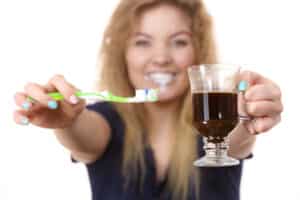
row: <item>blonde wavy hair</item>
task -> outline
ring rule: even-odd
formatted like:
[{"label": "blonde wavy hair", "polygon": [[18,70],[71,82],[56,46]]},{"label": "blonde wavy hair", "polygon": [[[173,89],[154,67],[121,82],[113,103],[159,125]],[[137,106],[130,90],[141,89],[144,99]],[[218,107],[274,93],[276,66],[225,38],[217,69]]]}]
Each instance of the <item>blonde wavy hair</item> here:
[{"label": "blonde wavy hair", "polygon": [[[132,85],[128,77],[125,55],[127,42],[141,14],[149,9],[162,4],[168,4],[181,9],[192,21],[192,36],[196,59],[194,64],[209,63],[216,63],[216,55],[215,46],[212,33],[212,25],[211,18],[207,12],[202,0],[121,0],[109,22],[103,38],[101,49],[99,57],[100,71],[100,78],[97,83],[98,89],[106,89],[118,95],[127,96],[134,95],[135,88]],[[193,167],[192,163],[197,157],[197,141],[192,124],[191,94],[188,90],[182,101],[182,108],[176,130],[175,142],[172,148],[171,162],[169,166],[167,185],[172,193],[173,199],[187,199],[189,188],[195,188],[198,195],[200,180],[197,168]],[[144,155],[147,135],[145,123],[145,119],[143,115],[143,105],[121,104],[113,104],[125,122],[125,138],[123,156],[123,173],[127,180],[132,179],[136,180],[141,175],[143,182],[146,168]]]}]

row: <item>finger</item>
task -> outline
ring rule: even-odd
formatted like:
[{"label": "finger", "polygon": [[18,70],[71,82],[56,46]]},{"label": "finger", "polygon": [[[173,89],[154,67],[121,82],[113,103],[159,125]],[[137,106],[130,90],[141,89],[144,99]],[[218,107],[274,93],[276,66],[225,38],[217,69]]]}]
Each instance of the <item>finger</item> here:
[{"label": "finger", "polygon": [[45,92],[49,93],[52,92],[57,92],[57,90],[54,85],[48,84],[44,84],[46,85],[43,85]]},{"label": "finger", "polygon": [[244,97],[244,93],[243,92],[239,92],[238,95],[238,109],[239,119],[243,121],[246,120],[246,121],[251,119],[251,116],[250,118],[248,111],[247,113],[246,102]]},{"label": "finger", "polygon": [[25,110],[29,110],[29,108],[31,108],[33,104],[31,103],[33,102],[28,101],[27,98],[26,94],[21,92],[17,92],[14,96],[15,104]]},{"label": "finger", "polygon": [[[44,87],[47,92],[48,93],[55,92],[59,91],[57,92],[63,93],[61,92],[56,88],[54,84],[51,83],[52,80],[51,80],[45,85],[44,86]],[[70,98],[69,96],[69,100],[68,103],[70,103],[74,104],[78,103],[79,100],[73,93]],[[70,84],[74,89],[75,87]],[[62,104],[64,101],[59,102]],[[64,99],[66,99],[65,96]],[[75,90],[78,91],[80,90]]]},{"label": "finger", "polygon": [[249,86],[257,84],[262,84],[269,83],[270,81],[270,80],[263,76],[255,72],[250,71],[246,70],[244,71],[242,71],[239,76],[238,80],[240,81],[244,80],[245,82],[246,80],[249,85]]},{"label": "finger", "polygon": [[281,121],[281,115],[276,115],[271,117],[267,117],[255,118],[255,119],[252,123],[253,128],[255,129],[256,133],[262,133],[267,131],[274,127],[277,124]]},{"label": "finger", "polygon": [[64,113],[69,116],[74,116],[78,114],[76,113],[79,113],[85,108],[86,104],[86,102],[82,100],[83,101],[80,101],[76,104],[72,104],[71,106],[68,102],[64,101],[61,102],[62,106],[64,109]]},{"label": "finger", "polygon": [[246,108],[246,112],[251,116],[257,117],[270,116],[279,114],[283,111],[283,107],[281,102],[279,101],[256,101],[254,102],[250,102],[246,103],[245,108]]},{"label": "finger", "polygon": [[76,88],[63,77],[65,76],[60,75],[56,75],[52,78],[51,78],[47,85],[49,86],[47,87],[54,87],[63,95],[64,99],[68,101],[68,102],[72,104],[76,104],[80,101],[79,100],[74,94],[80,90]]},{"label": "finger", "polygon": [[269,83],[267,84],[259,84],[251,86],[246,90],[245,94],[245,98],[247,101],[266,100],[276,100],[281,99],[281,92],[279,88],[274,84]]},{"label": "finger", "polygon": [[20,111],[15,111],[13,114],[13,118],[15,122],[16,123],[20,125],[27,125],[31,122],[30,121],[25,111],[22,111],[18,110]]},{"label": "finger", "polygon": [[42,105],[51,109],[56,109],[58,106],[57,102],[55,101],[49,96],[47,94],[45,91],[45,90],[41,85],[34,83],[29,83],[27,84],[26,84],[24,89],[25,89],[26,94]]}]

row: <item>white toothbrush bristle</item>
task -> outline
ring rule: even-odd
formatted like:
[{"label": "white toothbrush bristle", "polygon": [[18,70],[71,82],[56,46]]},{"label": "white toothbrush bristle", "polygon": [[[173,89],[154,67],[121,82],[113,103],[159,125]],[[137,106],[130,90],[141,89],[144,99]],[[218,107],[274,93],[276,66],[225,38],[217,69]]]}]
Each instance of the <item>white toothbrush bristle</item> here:
[{"label": "white toothbrush bristle", "polygon": [[146,89],[136,89],[135,93],[135,97],[134,98],[139,101],[146,101]]},{"label": "white toothbrush bristle", "polygon": [[156,101],[157,99],[158,94],[158,90],[156,89],[138,89],[134,92],[136,92],[135,95],[134,99],[137,101]]}]

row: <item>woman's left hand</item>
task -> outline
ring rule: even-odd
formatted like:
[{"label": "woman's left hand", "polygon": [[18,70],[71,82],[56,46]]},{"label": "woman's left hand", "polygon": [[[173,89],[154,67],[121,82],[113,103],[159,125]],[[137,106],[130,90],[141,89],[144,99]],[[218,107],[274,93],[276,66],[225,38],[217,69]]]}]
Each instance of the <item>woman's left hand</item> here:
[{"label": "woman's left hand", "polygon": [[281,99],[281,91],[278,85],[272,81],[268,79],[257,73],[249,71],[243,71],[240,76],[240,80],[244,81],[244,85],[247,84],[247,90],[243,93],[243,97],[239,96],[239,114],[243,116],[248,116],[252,119],[249,121],[245,121],[245,126],[250,133],[256,134],[268,131],[281,121],[281,114],[283,110],[283,107]]}]

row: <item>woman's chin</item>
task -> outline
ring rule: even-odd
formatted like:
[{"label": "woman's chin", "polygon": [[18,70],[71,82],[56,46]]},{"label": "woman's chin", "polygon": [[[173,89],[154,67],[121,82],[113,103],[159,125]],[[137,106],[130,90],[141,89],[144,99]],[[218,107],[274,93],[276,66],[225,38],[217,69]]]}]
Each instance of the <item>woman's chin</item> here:
[{"label": "woman's chin", "polygon": [[176,93],[174,93],[174,90],[169,90],[163,91],[165,90],[159,90],[158,98],[158,102],[160,103],[164,103],[171,102],[180,98],[183,95]]}]

